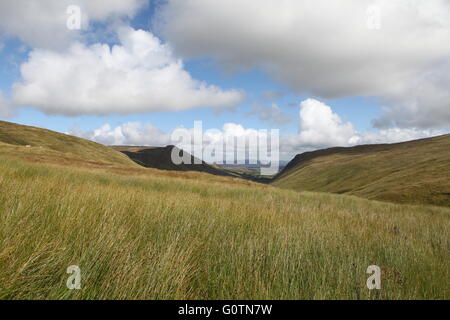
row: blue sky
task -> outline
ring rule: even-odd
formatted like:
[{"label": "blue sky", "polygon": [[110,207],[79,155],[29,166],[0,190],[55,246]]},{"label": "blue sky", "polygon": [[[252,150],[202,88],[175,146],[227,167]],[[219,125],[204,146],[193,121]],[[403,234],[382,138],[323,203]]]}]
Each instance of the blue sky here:
[{"label": "blue sky", "polygon": [[[416,83],[394,90],[383,88],[384,78],[388,88],[404,74],[419,74],[423,61],[417,61],[418,66],[404,65],[390,69],[384,67],[398,62],[398,55],[382,52],[386,59],[370,56],[366,64],[351,63],[360,59],[367,43],[354,35],[355,50],[324,53],[323,47],[335,39],[328,34],[323,34],[327,26],[318,28],[313,20],[301,20],[310,32],[291,30],[299,39],[283,37],[291,32],[281,18],[277,19],[277,11],[273,12],[272,30],[262,30],[265,24],[250,16],[246,20],[238,14],[245,13],[246,7],[233,16],[230,2],[218,2],[217,11],[203,0],[198,0],[198,5],[194,7],[174,1],[164,2],[160,5],[142,0],[126,0],[131,4],[127,7],[110,8],[113,19],[99,7],[88,8],[83,1],[79,0],[81,8],[88,10],[90,15],[89,28],[75,36],[69,33],[62,35],[63,40],[54,45],[48,35],[44,46],[39,39],[28,39],[25,34],[28,28],[44,28],[45,20],[34,26],[22,9],[24,30],[7,21],[0,24],[0,90],[16,114],[1,119],[23,124],[43,127],[61,132],[72,132],[74,127],[85,137],[105,143],[94,131],[108,123],[112,129],[131,122],[150,124],[167,133],[179,126],[191,128],[195,120],[202,120],[205,128],[222,128],[225,123],[238,124],[247,129],[280,129],[282,135],[298,136],[298,142],[291,145],[291,153],[322,147],[360,143],[393,142],[448,132],[447,109],[445,102],[435,100],[437,107],[428,113],[410,106],[422,103],[423,97],[409,97]],[[57,110],[31,97],[17,98],[12,90],[15,83],[23,84],[25,93],[41,84],[38,76],[21,73],[21,65],[32,62],[33,52],[45,49],[45,54],[54,53],[63,58],[72,43],[81,41],[86,48],[95,43],[122,46],[114,30],[118,24],[131,26],[127,38],[138,36],[137,29],[147,30],[144,37],[157,37],[161,42],[160,46],[167,44],[172,50],[163,57],[175,63],[178,58],[183,60],[183,69],[191,78],[217,87],[225,94],[237,94],[232,90],[237,90],[246,96],[233,104],[218,102],[218,97],[210,96],[219,107],[210,107],[206,101],[200,105],[188,104],[179,111],[167,101],[163,107],[153,106],[147,110],[140,105],[128,112],[121,109],[120,113],[104,111],[107,106],[101,106],[101,112]],[[443,53],[427,58],[431,61],[448,57],[448,46],[438,47],[440,39],[436,38],[436,50]],[[376,41],[394,41],[387,36],[393,31],[381,29]],[[211,28],[211,36],[204,31],[196,35],[200,21]],[[14,12],[14,1],[5,1],[4,12]],[[285,31],[277,36],[270,34],[279,24]],[[423,121],[423,114],[435,114],[441,116]],[[349,32],[343,22],[333,29]],[[373,127],[375,123],[392,123],[391,127]],[[230,29],[243,24],[242,35]],[[225,9],[215,20],[209,20],[221,10],[220,5]],[[323,138],[309,140],[305,137],[316,134]],[[165,18],[163,27],[151,28],[159,22]],[[290,11],[296,12],[298,4],[291,4]],[[262,41],[267,33],[268,37],[267,49]],[[29,64],[35,68],[45,74],[38,64]],[[422,21],[405,21],[416,26]],[[310,124],[315,121],[322,123],[315,128]],[[292,25],[299,23],[293,14]],[[426,83],[432,93],[434,84]],[[353,10],[358,10],[360,5],[355,2]],[[422,38],[418,38],[416,46],[420,47]],[[323,15],[334,15],[331,9]],[[402,14],[402,7],[393,11]],[[196,17],[184,16],[187,11]],[[245,68],[249,61],[253,62],[250,68]],[[230,44],[216,41],[222,38]],[[315,104],[300,103],[314,100]],[[180,93],[174,90],[173,98]],[[262,48],[254,52],[252,47]],[[225,27],[218,23],[226,21]],[[273,49],[280,45],[279,51]],[[294,73],[297,67],[301,71]],[[66,99],[72,99],[68,93]],[[131,10],[134,5],[138,10]]]},{"label": "blue sky", "polygon": [[[255,69],[248,71],[237,71],[229,74],[210,59],[192,59],[185,61],[185,69],[196,79],[217,85],[224,89],[233,88],[244,89],[248,97],[243,103],[230,110],[224,110],[218,113],[208,108],[178,112],[160,112],[149,114],[90,116],[69,117],[49,115],[32,108],[21,108],[16,115],[8,120],[19,123],[47,128],[56,131],[65,132],[75,125],[84,130],[94,130],[106,122],[114,126],[119,125],[124,122],[143,122],[158,123],[160,128],[167,131],[181,125],[190,128],[195,120],[202,120],[205,126],[211,128],[221,128],[224,123],[237,121],[246,127],[268,129],[279,127],[262,121],[256,116],[246,115],[254,102],[269,105],[276,103],[282,111],[290,115],[293,119],[281,128],[285,133],[296,133],[298,129],[298,104],[311,95],[294,95],[284,85],[273,80],[263,71]],[[326,101],[333,104],[335,110],[344,120],[352,122],[358,130],[372,130],[370,121],[379,114],[378,110],[379,106],[368,99],[356,97],[336,99]],[[0,77],[1,88],[6,95],[10,95],[11,85],[20,78],[19,64],[27,59],[27,53],[26,46],[16,39],[9,39],[0,53],[0,57],[3,62]],[[154,5],[150,5],[140,12],[130,23],[133,28],[151,30],[151,23],[154,12]],[[264,99],[260,96],[269,91],[283,93],[282,97],[269,100]],[[116,44],[113,40],[109,44]],[[295,102],[296,106],[292,106]]]}]

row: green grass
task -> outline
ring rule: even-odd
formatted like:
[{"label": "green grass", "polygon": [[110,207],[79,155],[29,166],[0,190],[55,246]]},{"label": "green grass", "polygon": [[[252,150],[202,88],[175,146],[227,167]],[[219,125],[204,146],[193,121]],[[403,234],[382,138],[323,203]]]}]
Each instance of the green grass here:
[{"label": "green grass", "polygon": [[[34,161],[55,162],[59,163],[64,162],[68,164],[73,164],[82,162],[89,163],[114,164],[119,165],[136,166],[133,161],[121,153],[103,145],[87,140],[43,129],[6,122],[0,120],[0,147],[3,154],[29,159]],[[25,150],[21,147],[28,146]]]},{"label": "green grass", "polygon": [[404,203],[429,204],[444,206],[450,206],[450,134],[432,138],[391,145],[379,145],[361,146],[350,148],[338,148],[317,151],[299,156],[273,182],[274,186],[301,191],[315,191],[357,195],[364,198]]},{"label": "green grass", "polygon": [[[0,154],[0,299],[450,299],[450,273],[450,209],[441,207],[399,205],[366,200],[348,196],[283,190],[240,180],[197,173],[173,173],[129,167],[76,168],[24,161]],[[378,294],[365,288],[367,266],[375,264],[382,267],[382,289]],[[71,291],[66,288],[66,267],[77,264],[82,270],[82,289]]]},{"label": "green grass", "polygon": [[[285,190],[240,179],[217,176],[199,172],[164,171],[142,168],[118,152],[95,143],[45,130],[0,122],[0,299],[450,299],[450,273],[450,208],[441,207],[402,205],[366,200],[359,197]],[[382,291],[369,291],[366,287],[368,265],[382,266]],[[66,288],[66,268],[71,265],[79,265],[82,273],[82,289],[73,291]],[[435,150],[430,149],[429,161],[446,177],[445,168]]]}]

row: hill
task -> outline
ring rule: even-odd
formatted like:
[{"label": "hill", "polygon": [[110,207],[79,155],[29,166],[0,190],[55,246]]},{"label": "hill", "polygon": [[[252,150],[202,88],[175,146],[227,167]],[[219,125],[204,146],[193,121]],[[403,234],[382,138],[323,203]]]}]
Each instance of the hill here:
[{"label": "hill", "polygon": [[[188,172],[192,171],[200,174],[215,175],[219,177],[246,178],[244,174],[235,173],[222,168],[204,163],[197,165],[183,165],[177,166],[173,164],[170,157],[173,146],[161,148],[121,146],[110,147],[84,139],[41,128],[0,121],[0,155],[11,158],[33,162],[48,163],[69,166],[74,168],[85,167],[101,168],[116,172],[126,172],[131,175],[145,172],[148,174],[159,175],[163,174],[181,178],[192,179],[196,177]],[[159,172],[160,170],[172,172],[168,173]]]},{"label": "hill", "polygon": [[233,173],[218,166],[209,165],[205,162],[200,160],[189,154],[186,155],[191,158],[191,164],[174,164],[171,157],[173,150],[182,156],[185,151],[179,149],[174,146],[158,147],[148,147],[126,146],[112,146],[112,148],[123,153],[138,164],[148,168],[153,168],[161,170],[184,171],[197,171],[221,176],[240,177],[240,175]]},{"label": "hill", "polygon": [[364,198],[405,203],[429,204],[450,206],[450,134],[436,137],[394,144],[372,145],[365,145],[347,148],[333,148],[304,153],[296,156],[275,178],[272,184],[279,187],[296,190],[301,190],[327,192],[356,195]]},{"label": "hill", "polygon": [[[245,180],[199,172],[167,171],[141,167],[120,153],[103,146],[94,144],[103,152],[90,154],[92,144],[83,149],[85,141],[77,138],[69,139],[78,147],[65,149],[66,136],[28,127],[12,126],[0,143],[0,299],[354,299],[449,299],[450,273],[448,251],[450,228],[450,208],[420,205],[416,206],[378,202],[351,196],[286,190]],[[376,292],[366,289],[367,267],[374,264],[382,267],[382,290]],[[79,266],[81,271],[81,290],[67,290],[67,269],[70,265]],[[118,160],[112,163],[109,157],[116,155]],[[28,130],[35,137],[27,139]],[[92,154],[96,160],[89,160]]]},{"label": "hill", "polygon": [[123,154],[103,145],[87,140],[48,130],[34,127],[21,125],[4,121],[0,121],[0,149],[2,154],[21,158],[39,162],[52,162],[83,165],[104,165],[109,164],[131,166],[136,166],[136,164]]}]

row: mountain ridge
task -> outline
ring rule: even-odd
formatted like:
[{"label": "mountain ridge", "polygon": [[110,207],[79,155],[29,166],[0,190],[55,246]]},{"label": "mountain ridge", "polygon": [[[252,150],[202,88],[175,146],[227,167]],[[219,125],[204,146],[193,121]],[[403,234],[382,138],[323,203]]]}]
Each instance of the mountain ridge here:
[{"label": "mountain ridge", "polygon": [[279,187],[302,191],[315,191],[357,195],[370,199],[398,202],[415,203],[424,203],[438,205],[450,206],[450,142],[450,134],[392,144],[363,145],[352,147],[337,147],[309,152],[297,155],[273,180],[272,184]]},{"label": "mountain ridge", "polygon": [[[110,146],[115,150],[121,152],[126,155],[135,162],[140,165],[149,168],[153,168],[161,170],[186,171],[199,171],[221,176],[235,177],[238,176],[226,170],[206,163],[183,150],[171,145],[163,147],[130,146]],[[176,148],[181,156],[185,154],[191,159],[191,164],[174,164],[171,156],[174,148]]]}]

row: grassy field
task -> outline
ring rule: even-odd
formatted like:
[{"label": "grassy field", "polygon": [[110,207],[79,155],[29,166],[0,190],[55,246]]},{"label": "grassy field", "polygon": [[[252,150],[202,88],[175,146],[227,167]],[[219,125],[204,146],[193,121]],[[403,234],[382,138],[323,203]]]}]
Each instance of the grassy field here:
[{"label": "grassy field", "polygon": [[[40,163],[32,163],[0,155],[0,299],[422,299],[449,299],[450,209],[437,207],[395,205],[345,196],[283,190],[240,180],[197,173],[178,173],[170,175],[156,170],[125,167],[103,168],[73,168]],[[373,263],[382,267],[382,290],[374,293],[365,287],[367,267]],[[82,273],[82,289],[70,291],[66,287],[68,265],[79,265]]]},{"label": "grassy field", "polygon": [[348,148],[335,148],[310,152],[297,156],[276,179],[273,183],[274,186],[300,191],[310,191],[331,192],[341,194],[349,194],[371,199],[403,203],[430,204],[450,207],[450,135],[443,136],[390,145],[371,145]]},{"label": "grassy field", "polygon": [[[0,299],[450,299],[450,208],[391,204],[349,196],[286,190],[235,178],[216,176],[199,172],[160,171],[141,167],[118,152],[84,140],[39,129],[0,123]],[[366,287],[368,265],[379,265],[382,269],[382,290],[370,292]],[[68,290],[66,268],[74,264],[81,268],[82,290]]]}]

